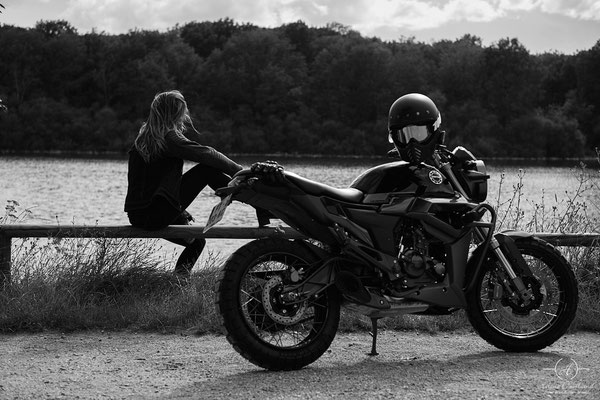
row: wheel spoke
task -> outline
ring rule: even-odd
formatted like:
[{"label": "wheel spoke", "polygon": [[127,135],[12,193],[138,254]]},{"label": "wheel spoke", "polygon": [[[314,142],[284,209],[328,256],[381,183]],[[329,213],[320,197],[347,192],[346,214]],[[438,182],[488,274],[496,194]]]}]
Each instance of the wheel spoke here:
[{"label": "wheel spoke", "polygon": [[241,304],[243,308],[247,307],[248,304],[253,301],[259,301],[261,300],[257,298],[246,291],[243,291],[242,289],[241,293],[245,294],[248,298],[248,300]]},{"label": "wheel spoke", "polygon": [[[295,268],[299,265],[304,267],[306,263],[291,255],[283,255],[277,258],[269,258],[257,263],[247,271],[240,285],[240,304],[247,322],[255,333],[262,341],[281,348],[298,346],[313,337],[318,330],[318,326],[322,323],[321,318],[326,318],[328,305],[324,295],[303,303],[283,303],[277,294],[283,291],[283,277],[290,268]],[[267,292],[269,298],[265,297]]]},{"label": "wheel spoke", "polygon": [[484,313],[486,313],[498,312],[498,309],[496,308],[492,309],[486,310],[483,310]]},{"label": "wheel spoke", "polygon": [[527,309],[527,304],[518,305],[505,294],[501,295],[506,299],[491,299],[501,279],[497,276],[495,270],[489,269],[483,279],[480,294],[480,307],[486,319],[495,329],[507,335],[515,337],[527,337],[535,335],[551,326],[558,316],[558,312],[563,294],[560,289],[560,284],[558,279],[551,268],[542,260],[531,255],[523,255],[534,276],[527,281],[534,292],[535,297],[541,297],[536,307]]}]

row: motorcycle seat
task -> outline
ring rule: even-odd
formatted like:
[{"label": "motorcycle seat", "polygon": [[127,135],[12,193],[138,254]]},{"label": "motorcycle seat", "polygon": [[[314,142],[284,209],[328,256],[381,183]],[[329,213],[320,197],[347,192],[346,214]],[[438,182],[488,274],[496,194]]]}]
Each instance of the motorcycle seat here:
[{"label": "motorcycle seat", "polygon": [[364,194],[361,190],[353,188],[337,188],[315,181],[302,177],[294,173],[285,170],[285,177],[290,181],[296,185],[302,190],[311,195],[331,197],[331,198],[342,201],[352,203],[360,203],[364,196]]}]

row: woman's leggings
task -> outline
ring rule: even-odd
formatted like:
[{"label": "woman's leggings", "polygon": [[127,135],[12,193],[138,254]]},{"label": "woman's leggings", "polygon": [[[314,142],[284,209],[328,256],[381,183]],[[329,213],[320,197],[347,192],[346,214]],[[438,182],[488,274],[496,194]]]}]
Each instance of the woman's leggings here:
[{"label": "woman's leggings", "polygon": [[[186,211],[180,212],[163,197],[156,197],[148,208],[140,212],[129,212],[129,218],[132,225],[148,229],[159,229],[171,225],[188,225],[192,216]],[[208,184],[214,190],[226,186],[231,179],[228,175],[212,167],[197,164],[182,175],[182,179],[179,193],[181,208],[185,210]],[[202,252],[206,242],[205,238],[196,238],[191,241],[183,239],[166,239],[174,243],[185,246],[176,263],[175,272],[184,275],[188,275]]]}]

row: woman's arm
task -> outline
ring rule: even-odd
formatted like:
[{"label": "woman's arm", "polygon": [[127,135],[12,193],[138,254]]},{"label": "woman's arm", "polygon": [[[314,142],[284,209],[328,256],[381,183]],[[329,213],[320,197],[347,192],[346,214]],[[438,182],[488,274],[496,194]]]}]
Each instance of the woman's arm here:
[{"label": "woman's arm", "polygon": [[228,158],[228,157],[211,147],[202,145],[183,136],[179,135],[171,130],[165,137],[167,145],[165,155],[170,157],[174,157],[196,162],[200,164],[211,166],[228,174],[232,175],[242,169],[241,165]]},{"label": "woman's arm", "polygon": [[205,138],[203,133],[199,132],[194,129],[187,129],[183,134],[186,138],[199,144],[203,142]]}]

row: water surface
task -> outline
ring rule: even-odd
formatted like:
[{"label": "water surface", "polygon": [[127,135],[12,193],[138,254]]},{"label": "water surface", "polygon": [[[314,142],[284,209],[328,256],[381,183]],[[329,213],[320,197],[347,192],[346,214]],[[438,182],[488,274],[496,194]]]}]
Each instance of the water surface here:
[{"label": "water surface", "polygon": [[[32,157],[16,156],[0,156],[0,181],[2,188],[0,195],[0,203],[5,205],[7,200],[15,200],[32,212],[25,223],[72,224],[128,224],[123,206],[127,185],[127,161],[123,159]],[[488,201],[494,206],[499,199],[508,199],[522,176],[523,208],[530,208],[544,199],[547,203],[562,202],[579,187],[575,162],[570,166],[536,166],[514,163],[507,165],[496,162],[487,162],[490,175]],[[368,168],[391,160],[383,158],[291,158],[279,157],[278,161],[287,169],[305,177],[337,187],[347,187],[355,177]],[[254,210],[249,206],[236,202],[228,210],[220,225],[257,226]],[[189,209],[196,219],[196,224],[203,225],[218,199],[207,187]],[[207,244],[209,250],[227,255],[247,241],[241,240],[213,239]],[[265,157],[242,157],[235,159],[247,167],[256,161],[262,161]],[[599,202],[598,191],[588,191],[587,196],[593,209]],[[178,248],[166,246],[170,250]],[[193,165],[186,164],[186,169]]]}]

